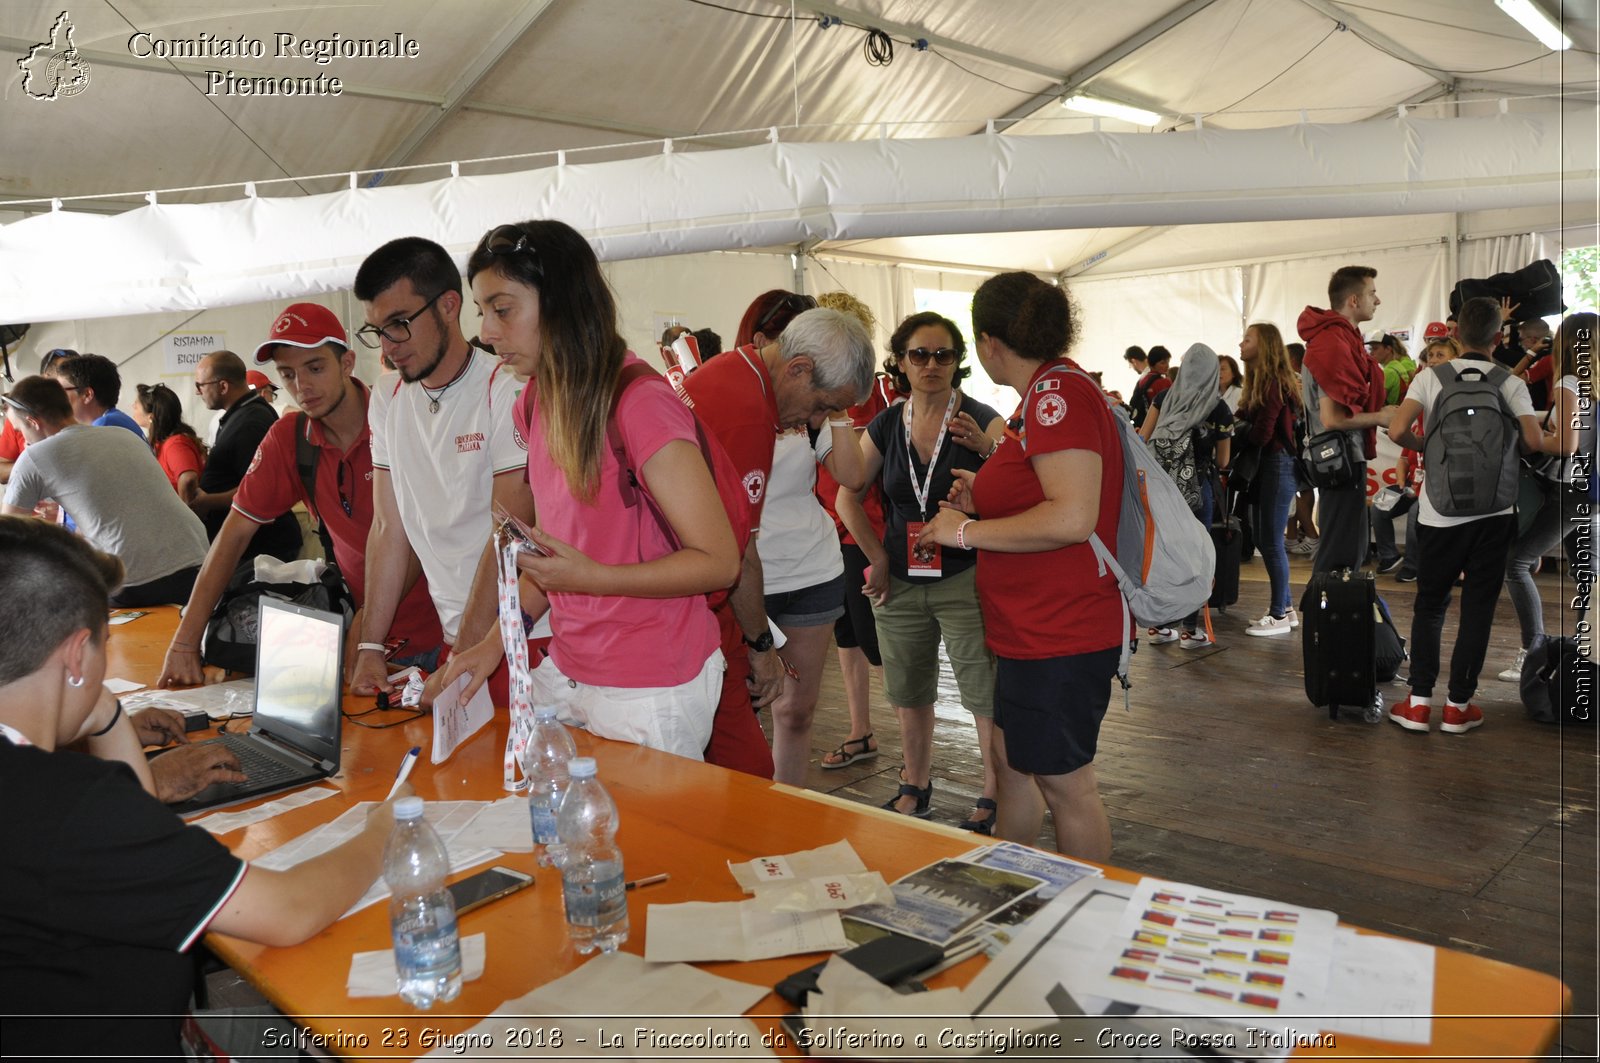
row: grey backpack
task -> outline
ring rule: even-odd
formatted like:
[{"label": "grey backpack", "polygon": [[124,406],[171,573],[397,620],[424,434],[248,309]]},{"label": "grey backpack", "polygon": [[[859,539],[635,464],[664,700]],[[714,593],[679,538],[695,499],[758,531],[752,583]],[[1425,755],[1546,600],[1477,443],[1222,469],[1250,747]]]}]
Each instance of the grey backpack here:
[{"label": "grey backpack", "polygon": [[1510,374],[1499,365],[1482,366],[1460,360],[1433,368],[1441,384],[1440,391],[1426,415],[1424,446],[1424,489],[1435,510],[1442,516],[1470,517],[1494,513],[1515,504],[1518,494],[1520,429],[1500,389]]},{"label": "grey backpack", "polygon": [[[1118,582],[1124,605],[1124,636],[1117,674],[1126,691],[1134,620],[1145,626],[1163,626],[1199,610],[1210,598],[1215,567],[1215,548],[1207,528],[1199,522],[1181,491],[1128,421],[1115,415],[1113,400],[1105,396],[1118,428],[1123,464],[1122,498],[1115,544],[1105,544],[1096,533],[1088,539],[1103,571],[1109,571]],[[1081,371],[1064,367],[1052,371],[1074,372],[1094,382]]]}]

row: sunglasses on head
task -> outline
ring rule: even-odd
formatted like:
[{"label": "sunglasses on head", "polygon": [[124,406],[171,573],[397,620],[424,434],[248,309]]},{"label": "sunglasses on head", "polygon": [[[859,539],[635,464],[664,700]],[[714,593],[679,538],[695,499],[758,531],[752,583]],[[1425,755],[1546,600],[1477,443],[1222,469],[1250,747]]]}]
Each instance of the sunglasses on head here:
[{"label": "sunglasses on head", "polygon": [[543,280],[543,270],[538,253],[526,231],[516,224],[505,224],[491,230],[485,240],[484,246],[486,251],[497,256],[526,255],[533,272],[539,279]]},{"label": "sunglasses on head", "polygon": [[954,364],[958,357],[958,352],[954,348],[944,347],[935,349],[919,348],[910,349],[905,352],[905,356],[914,366],[921,367],[927,366],[931,359],[941,366],[946,366]]},{"label": "sunglasses on head", "polygon": [[35,410],[26,404],[17,400],[9,395],[0,396],[0,402],[17,410],[27,416],[34,417],[38,416]]},{"label": "sunglasses on head", "polygon": [[783,319],[785,325],[796,315],[817,307],[817,301],[813,296],[788,293],[780,300],[773,304],[754,326],[752,331],[770,335],[767,328],[786,313],[788,317]]}]

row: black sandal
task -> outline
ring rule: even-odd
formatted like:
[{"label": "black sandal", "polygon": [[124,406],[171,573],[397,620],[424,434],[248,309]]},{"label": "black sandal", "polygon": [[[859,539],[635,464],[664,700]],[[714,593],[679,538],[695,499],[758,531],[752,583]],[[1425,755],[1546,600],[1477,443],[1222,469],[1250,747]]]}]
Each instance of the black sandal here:
[{"label": "black sandal", "polygon": [[900,797],[909,796],[916,798],[915,808],[909,813],[903,813],[919,819],[928,819],[931,815],[930,801],[933,788],[931,781],[926,788],[918,788],[908,783],[901,783],[895,797],[891,799],[881,807],[888,810],[898,812],[897,803]]},{"label": "black sandal", "polygon": [[986,819],[980,820],[969,818],[958,824],[959,829],[965,830],[992,837],[995,820],[997,816],[997,805],[994,799],[986,797],[980,797],[974,801],[974,808],[980,810],[987,810],[990,814]]},{"label": "black sandal", "polygon": [[[874,734],[870,732],[861,738],[847,740],[826,756],[840,758],[830,763],[825,757],[819,761],[819,766],[824,770],[837,770],[848,766],[858,761],[877,757],[880,751],[877,747],[867,749],[867,743],[873,739]],[[859,747],[853,751],[849,747]]]}]

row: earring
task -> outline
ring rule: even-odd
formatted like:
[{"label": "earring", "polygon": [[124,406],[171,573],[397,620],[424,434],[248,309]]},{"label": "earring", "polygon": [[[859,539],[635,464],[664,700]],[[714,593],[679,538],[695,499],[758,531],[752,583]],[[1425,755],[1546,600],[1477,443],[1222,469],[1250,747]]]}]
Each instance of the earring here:
[{"label": "earring", "polygon": [[67,681],[69,686],[75,688],[81,688],[84,684],[85,680],[82,675],[74,677],[69,677]]}]

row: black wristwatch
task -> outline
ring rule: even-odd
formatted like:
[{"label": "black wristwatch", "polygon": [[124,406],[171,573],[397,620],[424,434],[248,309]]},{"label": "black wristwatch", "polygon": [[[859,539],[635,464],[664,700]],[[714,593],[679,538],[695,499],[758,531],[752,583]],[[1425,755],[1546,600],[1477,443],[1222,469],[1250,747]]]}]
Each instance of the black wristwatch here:
[{"label": "black wristwatch", "polygon": [[763,630],[754,640],[746,637],[742,640],[749,648],[759,653],[763,653],[772,650],[774,646],[774,639],[770,630]]}]

